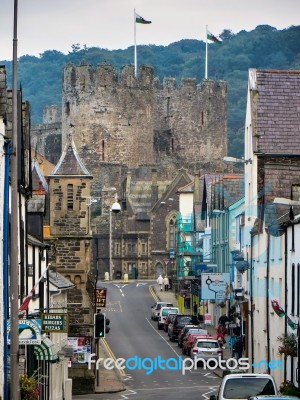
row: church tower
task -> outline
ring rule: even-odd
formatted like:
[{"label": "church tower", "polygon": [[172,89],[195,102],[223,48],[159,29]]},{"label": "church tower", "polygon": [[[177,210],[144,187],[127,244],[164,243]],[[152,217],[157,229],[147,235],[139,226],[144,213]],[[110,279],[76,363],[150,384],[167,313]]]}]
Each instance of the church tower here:
[{"label": "church tower", "polygon": [[59,272],[75,284],[74,289],[70,290],[68,294],[68,310],[71,316],[69,333],[87,335],[90,333],[86,327],[91,323],[91,317],[90,300],[86,291],[88,276],[90,270],[91,246],[92,235],[90,225],[90,184],[92,177],[81,160],[77,152],[72,136],[68,136],[61,158],[49,177],[50,211],[50,220],[51,264]]}]

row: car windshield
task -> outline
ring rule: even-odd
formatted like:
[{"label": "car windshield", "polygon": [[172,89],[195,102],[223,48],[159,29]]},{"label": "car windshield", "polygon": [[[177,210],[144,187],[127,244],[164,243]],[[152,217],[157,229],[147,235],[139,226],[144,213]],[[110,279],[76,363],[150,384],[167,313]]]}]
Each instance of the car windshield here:
[{"label": "car windshield", "polygon": [[183,316],[178,318],[178,322],[180,325],[189,324],[187,323],[191,322],[191,317],[187,316]]},{"label": "car windshield", "polygon": [[166,310],[162,310],[162,316],[167,316],[170,312],[171,310],[174,314],[177,310],[178,309],[164,309]]},{"label": "car windshield", "polygon": [[266,378],[248,377],[242,377],[244,378],[231,379],[226,382],[224,389],[224,398],[233,399],[247,399],[251,396],[264,395],[275,395],[275,392],[273,383],[270,379]]},{"label": "car windshield", "polygon": [[214,341],[213,343],[213,341],[209,342],[205,341],[206,342],[200,341],[198,341],[196,347],[203,348],[218,348],[219,346],[218,342]]},{"label": "car windshield", "polygon": [[190,329],[189,328],[188,333],[195,333],[203,335],[207,335],[208,334],[207,330],[199,329],[195,328],[197,329]]}]

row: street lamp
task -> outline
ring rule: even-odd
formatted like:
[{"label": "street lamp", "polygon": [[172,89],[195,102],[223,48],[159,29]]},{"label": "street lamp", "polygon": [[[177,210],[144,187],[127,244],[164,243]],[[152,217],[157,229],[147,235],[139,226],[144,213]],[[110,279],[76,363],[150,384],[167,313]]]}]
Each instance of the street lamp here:
[{"label": "street lamp", "polygon": [[109,217],[109,272],[110,278],[112,281],[113,273],[112,254],[112,213],[118,214],[121,210],[121,207],[117,199],[117,194],[115,194],[115,201],[110,208]]},{"label": "street lamp", "polygon": [[246,160],[244,158],[238,159],[240,158],[230,157],[224,157],[223,160],[223,162],[228,164],[229,163],[241,163],[248,164],[248,163],[252,164],[252,159],[250,158]]}]

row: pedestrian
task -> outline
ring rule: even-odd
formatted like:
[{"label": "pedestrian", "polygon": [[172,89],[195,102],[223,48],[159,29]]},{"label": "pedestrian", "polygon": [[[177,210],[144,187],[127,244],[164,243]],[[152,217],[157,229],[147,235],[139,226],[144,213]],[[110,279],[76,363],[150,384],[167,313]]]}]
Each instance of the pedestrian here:
[{"label": "pedestrian", "polygon": [[198,309],[196,301],[195,303],[194,301],[193,310],[194,315],[197,315],[197,311]]},{"label": "pedestrian", "polygon": [[227,329],[225,325],[219,324],[217,328],[216,327],[217,339],[218,340],[224,344],[226,343],[225,334],[227,333]]},{"label": "pedestrian", "polygon": [[238,337],[236,341],[233,345],[232,349],[233,357],[237,360],[238,360],[242,357],[243,349],[243,342],[241,337]]},{"label": "pedestrian", "polygon": [[163,280],[164,284],[165,291],[168,291],[169,289],[169,280],[167,276],[165,276]]},{"label": "pedestrian", "polygon": [[161,274],[160,274],[158,278],[157,279],[157,284],[159,285],[160,289],[160,291],[163,291],[163,288],[164,280]]}]

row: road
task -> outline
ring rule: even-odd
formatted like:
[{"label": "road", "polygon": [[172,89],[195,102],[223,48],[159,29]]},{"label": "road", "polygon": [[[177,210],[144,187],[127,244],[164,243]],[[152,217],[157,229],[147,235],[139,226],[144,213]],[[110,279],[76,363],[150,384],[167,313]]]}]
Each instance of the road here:
[{"label": "road", "polygon": [[123,380],[128,390],[117,393],[82,396],[76,398],[88,399],[119,400],[127,399],[138,400],[156,399],[175,400],[184,398],[193,399],[208,399],[211,394],[216,392],[220,379],[213,372],[199,368],[197,370],[187,371],[183,376],[181,368],[174,370],[159,368],[152,372],[151,367],[154,359],[165,361],[172,358],[169,363],[171,369],[178,365],[178,357],[182,356],[181,350],[176,343],[169,341],[166,332],[157,329],[157,323],[150,319],[151,307],[155,302],[149,290],[150,285],[155,282],[135,282],[127,283],[100,283],[107,288],[107,307],[104,311],[111,320],[111,330],[105,339],[116,358],[132,359],[129,368],[133,365],[136,359],[141,360],[140,368],[131,369],[126,368],[123,374]]}]

